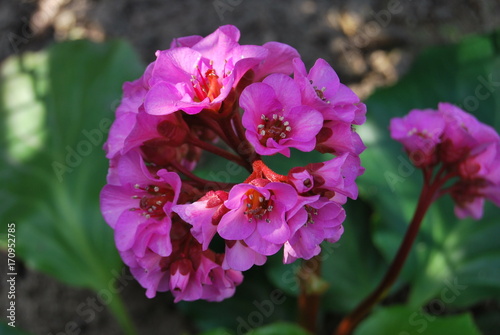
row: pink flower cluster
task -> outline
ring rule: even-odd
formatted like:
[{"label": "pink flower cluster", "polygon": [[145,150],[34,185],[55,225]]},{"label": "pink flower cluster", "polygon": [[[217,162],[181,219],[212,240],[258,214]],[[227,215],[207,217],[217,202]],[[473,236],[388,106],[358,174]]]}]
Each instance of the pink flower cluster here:
[{"label": "pink flower cluster", "polygon": [[[175,39],[168,50],[158,51],[156,60],[148,66],[142,77],[123,86],[124,93],[105,146],[110,163],[107,182],[101,193],[101,207],[105,220],[114,230],[116,248],[134,276],[145,289],[148,297],[154,297],[156,292],[171,291],[176,301],[201,299],[219,301],[232,295],[243,278],[241,271],[266,263],[266,258],[282,249],[284,262],[289,263],[299,258],[308,259],[319,254],[322,241],[335,242],[342,236],[345,213],[342,205],[350,198],[357,198],[355,179],[364,171],[360,164],[359,154],[366,148],[352,126],[364,123],[366,107],[350,89],[341,83],[333,69],[320,58],[308,73],[295,48],[272,41],[261,46],[238,44],[239,32],[236,27],[228,25],[205,37],[191,36]],[[202,178],[197,170],[200,160],[211,159],[215,154],[248,170],[249,177],[237,184],[223,183]],[[314,150],[330,155],[328,160],[290,169],[287,175],[277,174],[264,163],[264,157],[277,154],[285,157]],[[223,245],[219,253],[214,251],[216,245]]]},{"label": "pink flower cluster", "polygon": [[[500,207],[500,136],[493,128],[480,122],[473,116],[462,110],[458,107],[448,103],[440,103],[437,110],[428,109],[424,110],[412,110],[404,118],[395,118],[391,120],[390,129],[392,137],[403,144],[413,164],[424,170],[424,176],[427,182],[434,175],[441,186],[448,186],[441,190],[439,195],[449,193],[455,202],[455,213],[460,219],[469,216],[478,219],[482,217],[484,200],[489,199]],[[434,173],[435,167],[439,167],[438,171]]]}]

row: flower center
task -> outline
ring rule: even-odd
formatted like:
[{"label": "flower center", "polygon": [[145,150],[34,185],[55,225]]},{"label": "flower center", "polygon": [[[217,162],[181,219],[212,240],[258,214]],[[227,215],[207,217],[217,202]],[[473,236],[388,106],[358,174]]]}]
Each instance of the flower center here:
[{"label": "flower center", "polygon": [[315,91],[316,95],[323,101],[329,104],[331,102],[325,97],[324,93],[326,89],[326,87],[322,87],[321,89],[318,89],[318,87],[314,85],[312,80],[309,81]]},{"label": "flower center", "polygon": [[204,77],[198,67],[198,77],[193,75],[191,80],[193,88],[194,88],[195,96],[193,99],[198,102],[202,101],[208,97],[211,102],[220,95],[222,87],[215,69],[210,69],[206,71]]},{"label": "flower center", "polygon": [[261,123],[257,126],[258,130],[258,134],[261,136],[260,141],[261,145],[266,145],[267,139],[272,138],[277,142],[282,139],[285,139],[288,135],[288,134],[292,129],[288,121],[287,122],[283,116],[278,116],[277,114],[273,114],[271,120],[263,114],[261,116]]},{"label": "flower center", "polygon": [[[262,219],[266,215],[274,209],[272,203],[274,202],[270,199],[265,199],[265,197],[257,191],[252,189],[246,192],[247,199],[246,197],[245,202],[246,209],[244,213],[247,217],[250,223],[255,218],[258,220]],[[266,218],[266,222],[270,222],[270,219]]]},{"label": "flower center", "polygon": [[[139,185],[135,185],[135,189],[140,189],[148,193],[140,198],[139,204],[139,208],[133,208],[130,210],[142,210],[145,217],[148,218],[154,217],[155,218],[161,218],[166,215],[163,210],[163,206],[168,202],[173,200],[175,194],[172,189],[155,185],[149,185],[142,189]],[[137,196],[133,196],[134,199],[139,199],[139,196],[135,195]]]},{"label": "flower center", "polygon": [[414,127],[408,132],[408,136],[416,135],[423,139],[426,139],[431,137],[432,135],[425,129],[421,131]]},{"label": "flower center", "polygon": [[304,226],[306,226],[310,224],[314,224],[314,217],[318,215],[318,210],[308,205],[305,206],[306,213],[307,211],[308,218]]}]

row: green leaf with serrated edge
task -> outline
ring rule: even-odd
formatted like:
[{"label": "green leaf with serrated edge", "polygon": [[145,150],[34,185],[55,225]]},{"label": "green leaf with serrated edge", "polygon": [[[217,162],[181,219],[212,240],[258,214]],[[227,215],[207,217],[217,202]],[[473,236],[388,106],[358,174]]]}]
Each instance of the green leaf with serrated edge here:
[{"label": "green leaf with serrated edge", "polygon": [[408,335],[417,335],[421,334],[432,335],[455,334],[466,335],[479,335],[481,334],[469,314],[465,314],[448,316],[436,316],[427,314],[420,310],[401,306],[394,306],[387,308],[382,308],[376,311],[360,324],[354,332],[354,335],[385,335],[389,334]]},{"label": "green leaf with serrated edge", "polygon": [[129,45],[119,41],[97,44],[86,41],[74,41],[54,45],[46,51],[26,54],[10,58],[3,64],[0,91],[2,162],[0,173],[3,189],[1,194],[2,204],[0,211],[2,222],[16,222],[17,253],[29,266],[46,273],[68,284],[91,288],[99,292],[104,289],[111,297],[107,303],[114,312],[127,334],[133,334],[132,326],[118,294],[109,287],[121,272],[122,266],[114,245],[112,230],[104,223],[99,208],[99,192],[104,184],[108,163],[102,150],[120,95],[123,82],[137,78],[144,69]]},{"label": "green leaf with serrated edge", "polygon": [[[411,71],[394,86],[379,90],[367,100],[368,114],[367,124],[357,129],[368,148],[361,156],[366,173],[359,178],[360,196],[372,203],[375,210],[373,224],[374,238],[377,246],[388,261],[392,260],[413,213],[422,183],[421,172],[411,165],[400,144],[390,139],[388,129],[389,122],[392,117],[401,117],[412,109],[437,108],[438,102],[450,102],[461,106],[483,122],[500,130],[500,70],[499,32],[488,35],[471,37],[456,45],[432,48],[423,53],[416,61]],[[500,210],[491,204],[485,205],[485,215],[480,221],[458,220],[453,213],[453,205],[448,196],[434,203],[423,222],[420,232],[399,282],[410,282],[409,304],[416,307],[435,299],[446,302],[448,307],[468,306],[487,297],[500,297],[500,282],[496,279],[500,270],[500,247],[494,236],[498,237]]]}]

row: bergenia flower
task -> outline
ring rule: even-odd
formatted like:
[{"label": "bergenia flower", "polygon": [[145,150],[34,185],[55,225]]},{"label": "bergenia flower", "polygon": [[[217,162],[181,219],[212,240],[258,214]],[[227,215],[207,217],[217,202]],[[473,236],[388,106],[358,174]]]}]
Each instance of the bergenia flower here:
[{"label": "bergenia flower", "polygon": [[189,47],[181,46],[171,49],[157,52],[157,57],[150,81],[151,87],[145,98],[145,108],[148,113],[156,115],[165,115],[181,110],[189,114],[195,114],[204,109],[218,111],[222,103],[237,85],[244,74],[253,67],[259,64],[268,54],[267,49],[259,46],[243,46],[238,44],[240,33],[234,26],[223,26],[208,36],[199,40],[193,44],[194,39],[180,45],[190,45]]},{"label": "bergenia flower", "polygon": [[487,125],[482,123],[472,115],[462,110],[458,107],[448,103],[440,103],[438,106],[438,112],[445,120],[445,128],[443,132],[441,149],[440,152],[442,160],[448,162],[456,162],[460,160],[470,152],[475,147],[486,144],[499,141],[499,136],[493,128]]},{"label": "bergenia flower", "polygon": [[288,174],[289,181],[296,189],[299,194],[305,195],[309,193],[318,194],[333,200],[337,203],[343,204],[347,201],[347,197],[352,199],[356,199],[358,194],[358,189],[355,183],[355,179],[363,173],[365,169],[360,166],[360,158],[356,156],[346,153],[342,155],[325,162],[309,164],[305,167],[296,167],[290,170]]},{"label": "bergenia flower", "polygon": [[318,59],[308,73],[303,62],[298,58],[293,60],[294,72],[294,80],[300,87],[301,100],[302,104],[309,106],[321,112],[324,122],[322,129],[317,133],[315,149],[323,153],[330,153],[338,155],[348,152],[358,156],[365,148],[361,139],[355,131],[353,126],[363,124],[366,119],[366,106],[362,103],[357,95],[345,85],[341,83],[336,73],[326,61],[322,59]]},{"label": "bergenia flower", "polygon": [[312,151],[316,144],[316,136],[324,123],[320,112],[308,106],[301,104],[300,93],[300,87],[288,76],[281,74],[273,74],[264,79],[263,83],[256,83],[249,86],[243,91],[240,100],[240,105],[244,111],[242,121],[243,125],[246,129],[246,137],[254,147],[257,153],[264,155],[272,155],[276,153],[280,153],[288,157],[290,156],[290,148],[295,148],[305,152]]},{"label": "bergenia flower", "polygon": [[120,179],[121,185],[106,185],[101,192],[101,207],[103,215],[109,225],[115,229],[115,239],[118,250],[123,251],[131,249],[139,256],[143,256],[148,247],[161,256],[168,256],[171,252],[171,243],[168,237],[171,226],[171,207],[176,204],[180,192],[181,182],[178,174],[164,170],[157,171],[157,179],[150,174],[138,153],[134,151],[121,159],[117,168]]},{"label": "bergenia flower", "polygon": [[455,213],[460,219],[469,216],[479,220],[483,215],[484,200],[487,199],[500,206],[500,140],[492,143],[487,146],[479,145],[469,154],[467,158],[461,161],[458,166],[458,172],[460,179],[449,191],[456,204],[455,209]]},{"label": "bergenia flower", "polygon": [[392,138],[402,143],[415,165],[419,167],[436,164],[438,159],[437,154],[436,147],[441,141],[445,126],[445,121],[443,115],[432,110],[418,110],[416,109],[409,112],[409,114],[402,118],[395,118],[391,120],[390,129]]},{"label": "bergenia flower", "polygon": [[[318,60],[308,73],[295,48],[278,42],[268,42],[261,46],[239,44],[240,33],[236,27],[227,24],[206,37],[193,35],[174,39],[168,50],[160,50],[141,78],[123,85],[123,96],[104,148],[110,161],[106,185],[101,192],[101,210],[106,221],[114,231],[115,243],[121,257],[139,283],[145,288],[147,297],[152,298],[159,292],[171,292],[175,302],[197,300],[220,301],[232,296],[243,279],[242,271],[264,264],[269,256],[283,250],[283,259],[286,264],[300,258],[308,259],[319,254],[323,241],[335,243],[342,236],[345,213],[342,206],[349,198],[357,198],[356,178],[363,172],[358,156],[365,148],[353,126],[364,122],[366,107],[352,91],[340,82],[334,70],[323,60]],[[260,156],[279,154],[289,157],[292,149],[307,152],[314,150],[335,155],[326,161],[291,168],[288,175],[280,175],[267,166]],[[213,162],[214,156],[227,160],[226,171],[196,170],[200,161]],[[482,172],[491,169],[487,154],[478,152],[475,159],[488,168],[471,172],[476,180],[484,177]],[[249,173],[245,180],[232,180],[245,168]],[[472,160],[463,170],[475,165]]]},{"label": "bergenia flower", "polygon": [[227,193],[222,191],[211,191],[197,201],[191,204],[184,204],[175,206],[173,209],[184,221],[190,223],[192,226],[191,232],[196,239],[202,244],[204,250],[208,249],[209,244],[217,231],[217,224],[224,213],[226,209],[223,205],[224,201],[228,199]]},{"label": "bergenia flower", "polygon": [[173,253],[167,257],[163,257],[148,249],[143,257],[138,257],[128,252],[120,252],[123,260],[130,268],[133,275],[146,290],[147,297],[152,298],[159,292],[171,291],[177,302],[181,300],[191,301],[201,299],[212,301],[219,301],[233,295],[236,286],[240,284],[243,278],[240,272],[234,270],[222,268],[220,256],[209,250],[201,251],[201,245],[194,240],[183,225],[173,225],[177,228],[173,233]]},{"label": "bergenia flower", "polygon": [[217,230],[220,236],[227,240],[242,240],[252,249],[264,255],[271,255],[277,252],[281,247],[290,237],[290,230],[287,223],[287,213],[295,204],[297,200],[297,194],[294,188],[288,184],[273,182],[267,182],[264,180],[256,180],[251,184],[240,184],[233,187],[229,193],[228,198],[223,205],[230,210],[221,217]]},{"label": "bergenia flower", "polygon": [[390,128],[392,137],[403,144],[413,163],[424,170],[425,181],[429,183],[433,174],[432,168],[439,165],[439,171],[436,175],[433,184],[443,187],[450,179],[454,181],[451,185],[441,189],[439,195],[450,194],[455,203],[455,213],[458,218],[464,218],[468,216],[477,219],[482,217],[485,198],[500,206],[500,137],[494,129],[480,122],[473,116],[462,110],[458,107],[448,103],[440,103],[437,110],[413,110],[405,117],[392,119]]},{"label": "bergenia flower", "polygon": [[339,240],[344,230],[342,224],[345,218],[345,212],[340,205],[325,198],[316,199],[316,197],[311,197],[313,201],[304,205],[289,221],[298,221],[293,225],[297,226],[290,239],[285,243],[284,250],[284,263],[290,263],[299,258],[308,259],[319,254],[321,250],[320,245],[324,240],[334,243]]},{"label": "bergenia flower", "polygon": [[330,65],[323,59],[318,59],[308,74],[303,62],[299,58],[293,59],[294,73],[294,79],[299,85],[301,89],[302,103],[310,106],[322,113],[325,120],[331,120],[342,121],[351,124],[362,124],[365,122],[366,106],[360,102],[359,97],[346,86],[341,83],[336,73]]}]

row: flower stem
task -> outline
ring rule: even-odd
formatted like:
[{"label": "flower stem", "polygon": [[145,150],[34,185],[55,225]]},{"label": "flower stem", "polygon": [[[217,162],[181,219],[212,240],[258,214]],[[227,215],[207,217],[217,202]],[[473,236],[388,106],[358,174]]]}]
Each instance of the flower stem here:
[{"label": "flower stem", "polygon": [[241,166],[245,168],[250,172],[252,171],[251,165],[240,157],[231,153],[208,142],[203,141],[193,136],[188,137],[188,142],[205,150],[215,154],[232,161]]},{"label": "flower stem", "polygon": [[303,261],[300,269],[297,274],[300,285],[300,293],[298,299],[298,303],[299,323],[303,328],[307,330],[312,334],[317,334],[317,330],[318,312],[320,308],[321,297],[328,287],[327,283],[321,279],[321,266],[322,262],[321,255],[318,255],[310,259]]},{"label": "flower stem", "polygon": [[229,184],[221,183],[204,179],[197,176],[179,163],[177,162],[171,162],[171,166],[180,173],[181,173],[195,183],[202,186],[206,188],[207,190],[211,188],[215,189],[219,189],[223,190],[228,188],[229,187],[233,186],[233,184]]},{"label": "flower stem", "polygon": [[237,111],[233,116],[233,120],[237,133],[237,134],[241,141],[246,141],[245,130],[242,124],[241,116]]},{"label": "flower stem", "polygon": [[225,142],[229,145],[236,151],[241,141],[240,139],[235,132],[232,121],[232,116],[227,117],[219,120],[219,124],[220,124],[228,139],[228,142]]},{"label": "flower stem", "polygon": [[252,178],[261,178],[263,174],[269,181],[274,182],[284,182],[288,181],[288,177],[280,174],[276,173],[272,170],[261,160],[255,160],[252,164],[253,169],[254,173],[250,177],[255,176]]},{"label": "flower stem", "polygon": [[202,113],[197,114],[194,119],[198,121],[201,124],[207,127],[217,134],[223,141],[227,143],[229,141],[224,132],[221,128],[219,124],[214,120],[202,112]]},{"label": "flower stem", "polygon": [[440,188],[443,184],[446,178],[442,179],[435,179],[433,184],[425,183],[420,195],[415,212],[408,229],[395,257],[384,277],[375,290],[363,301],[359,304],[357,308],[343,319],[334,333],[336,335],[346,335],[351,334],[356,327],[377,303],[384,299],[400,273],[413,245],[426,212],[435,199]]}]

